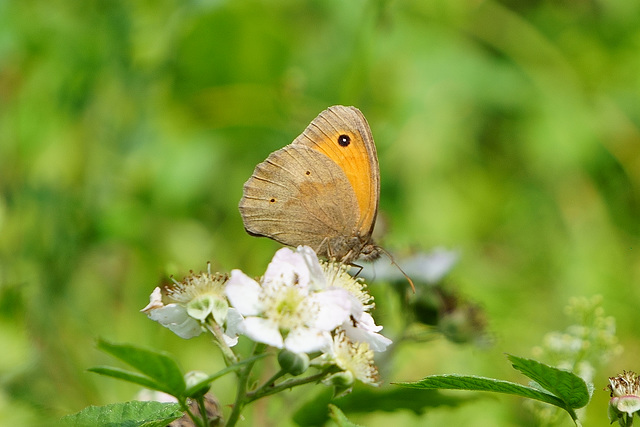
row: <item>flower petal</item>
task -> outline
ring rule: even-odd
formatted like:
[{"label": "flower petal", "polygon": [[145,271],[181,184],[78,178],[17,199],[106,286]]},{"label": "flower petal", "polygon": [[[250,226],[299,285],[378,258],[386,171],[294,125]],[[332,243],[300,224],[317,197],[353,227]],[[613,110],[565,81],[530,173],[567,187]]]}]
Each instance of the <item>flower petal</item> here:
[{"label": "flower petal", "polygon": [[368,343],[370,348],[375,352],[380,352],[385,351],[390,344],[392,344],[391,340],[380,334],[373,332],[369,332],[358,328],[354,328],[345,324],[343,327],[344,330],[349,339],[355,342],[363,342]]},{"label": "flower petal", "polygon": [[243,334],[257,342],[259,342],[279,348],[283,348],[283,340],[277,325],[270,321],[271,320],[255,317],[247,317],[243,323]]},{"label": "flower petal", "polygon": [[156,287],[150,296],[150,301],[147,306],[140,310],[141,312],[148,313],[152,310],[160,308],[164,306],[162,300],[161,289],[160,287]]},{"label": "flower petal", "polygon": [[315,290],[324,290],[327,286],[327,280],[316,254],[309,246],[298,246],[297,251],[303,258],[310,273],[310,287]]},{"label": "flower petal", "polygon": [[223,338],[224,338],[226,344],[231,347],[237,344],[238,340],[238,334],[243,330],[244,326],[244,318],[237,309],[233,308],[229,308],[226,319],[226,327]]},{"label": "flower petal", "polygon": [[289,350],[295,353],[309,353],[325,349],[331,346],[332,342],[331,336],[328,332],[309,328],[300,327],[290,331],[284,342],[284,347]]},{"label": "flower petal", "polygon": [[230,278],[225,289],[226,294],[232,306],[236,308],[242,314],[246,316],[259,314],[262,311],[261,296],[262,289],[257,282],[239,270],[232,270]]},{"label": "flower petal", "polygon": [[346,290],[340,289],[333,289],[312,294],[309,299],[318,309],[317,315],[313,326],[323,330],[331,331],[344,322],[348,320],[352,310],[352,305],[350,295]]},{"label": "flower petal", "polygon": [[378,332],[383,329],[383,327],[375,324],[373,317],[367,312],[363,312],[360,316],[356,318],[357,324],[359,328],[369,331],[374,332]]},{"label": "flower petal", "polygon": [[615,405],[620,412],[625,412],[631,416],[636,412],[640,410],[640,397],[633,395],[627,395],[621,396],[616,398],[617,400]]},{"label": "flower petal", "polygon": [[302,255],[287,248],[282,248],[276,252],[264,275],[263,283],[279,282],[289,286],[296,285],[303,287],[308,287],[310,280],[310,273],[306,262]]},{"label": "flower petal", "polygon": [[202,329],[199,322],[193,318],[189,316],[185,308],[177,304],[169,304],[161,308],[150,310],[147,314],[150,319],[156,321],[182,338],[187,339],[200,335]]},{"label": "flower petal", "polygon": [[369,313],[363,312],[359,318],[354,318],[355,322],[351,319],[341,325],[346,335],[352,342],[367,342],[372,351],[379,352],[384,351],[393,341],[376,332],[382,330],[382,326],[375,325],[373,319]]}]

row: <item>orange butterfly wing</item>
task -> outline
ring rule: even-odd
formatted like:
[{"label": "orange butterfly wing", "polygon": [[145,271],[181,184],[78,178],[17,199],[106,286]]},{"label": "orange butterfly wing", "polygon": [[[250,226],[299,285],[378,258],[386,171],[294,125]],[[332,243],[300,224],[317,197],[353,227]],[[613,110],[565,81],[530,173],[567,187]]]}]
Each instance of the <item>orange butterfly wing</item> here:
[{"label": "orange butterfly wing", "polygon": [[355,232],[359,236],[370,236],[374,226],[378,207],[380,187],[379,168],[376,150],[370,128],[363,114],[356,107],[333,106],[322,112],[305,130],[291,145],[304,145],[329,157],[345,174],[355,193],[358,205],[359,215]]}]

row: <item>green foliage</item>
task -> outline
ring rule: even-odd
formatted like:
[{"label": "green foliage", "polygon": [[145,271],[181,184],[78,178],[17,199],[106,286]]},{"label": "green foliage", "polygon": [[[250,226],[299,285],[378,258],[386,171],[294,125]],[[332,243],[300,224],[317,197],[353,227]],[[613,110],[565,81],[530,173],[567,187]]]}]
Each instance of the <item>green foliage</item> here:
[{"label": "green foliage", "polygon": [[142,349],[131,345],[115,345],[102,340],[97,344],[100,349],[114,356],[140,371],[142,375],[108,367],[99,367],[91,368],[90,371],[104,375],[110,376],[138,384],[151,389],[161,391],[174,396],[184,396],[186,386],[183,375],[174,359],[168,354],[151,350]]},{"label": "green foliage", "polygon": [[163,427],[175,420],[182,417],[183,414],[178,404],[172,403],[148,402],[137,402],[117,403],[99,407],[95,406],[88,407],[77,413],[63,417],[60,422],[60,426],[91,427],[107,427],[111,426],[134,427]]},{"label": "green foliage", "polygon": [[583,407],[589,402],[590,394],[587,386],[584,380],[571,372],[555,368],[533,360],[520,358],[512,355],[508,355],[508,359],[512,362],[513,367],[537,383],[543,389],[548,391],[559,398],[565,404],[565,408],[577,409]]},{"label": "green foliage", "polygon": [[556,406],[565,410],[578,425],[577,416],[573,410],[583,407],[589,402],[590,394],[584,380],[570,372],[561,370],[530,359],[523,359],[509,354],[508,359],[513,363],[513,367],[535,382],[536,387],[530,387],[511,382],[475,376],[451,375],[439,375],[429,376],[417,382],[403,383],[396,383],[403,387],[419,389],[443,389],[484,391],[510,394],[536,400]]},{"label": "green foliage", "polygon": [[329,405],[330,417],[335,422],[338,427],[358,427],[358,425],[351,422],[348,419],[345,415],[337,406],[333,405]]},{"label": "green foliage", "polygon": [[229,373],[239,370],[243,367],[267,356],[263,354],[249,358],[203,378],[187,387],[184,378],[184,374],[179,368],[174,358],[165,352],[141,348],[137,346],[113,344],[100,339],[98,347],[102,350],[114,356],[140,371],[142,373],[131,372],[118,368],[106,366],[92,367],[89,371],[137,384],[149,389],[163,392],[171,395],[182,401],[186,399],[199,396],[204,388],[217,379]]}]

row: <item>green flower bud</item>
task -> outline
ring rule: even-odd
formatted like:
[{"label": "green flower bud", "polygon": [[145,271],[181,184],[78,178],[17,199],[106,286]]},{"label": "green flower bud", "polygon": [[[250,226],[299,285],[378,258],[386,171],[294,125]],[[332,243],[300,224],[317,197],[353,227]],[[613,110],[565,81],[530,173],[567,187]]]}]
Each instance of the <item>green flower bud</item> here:
[{"label": "green flower bud", "polygon": [[334,387],[334,392],[333,397],[335,398],[342,397],[346,395],[351,392],[352,387],[355,382],[355,378],[353,374],[349,371],[343,371],[332,375],[321,382],[326,385]]},{"label": "green flower bud", "polygon": [[309,358],[307,354],[303,353],[295,353],[285,349],[283,349],[278,355],[278,361],[281,369],[292,375],[296,376],[302,374],[308,369],[309,365]]},{"label": "green flower bud", "polygon": [[[188,389],[197,385],[208,377],[206,373],[199,371],[192,371],[185,374],[185,382]],[[209,391],[210,387],[210,383],[206,383],[200,387],[193,392],[190,396],[194,398],[205,395]]]}]

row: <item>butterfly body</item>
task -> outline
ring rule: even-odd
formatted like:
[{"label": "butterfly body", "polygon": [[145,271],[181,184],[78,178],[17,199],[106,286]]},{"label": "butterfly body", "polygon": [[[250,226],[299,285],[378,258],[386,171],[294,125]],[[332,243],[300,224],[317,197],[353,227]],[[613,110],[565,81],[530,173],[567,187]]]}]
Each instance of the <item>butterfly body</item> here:
[{"label": "butterfly body", "polygon": [[257,165],[252,175],[245,184],[239,207],[245,228],[250,234],[269,237],[288,246],[309,245],[320,255],[349,263],[358,259],[375,259],[379,254],[379,249],[374,243],[371,237],[377,213],[380,186],[378,161],[375,146],[368,123],[360,111],[354,107],[334,106],[324,111],[290,144],[274,152],[264,161]]}]

